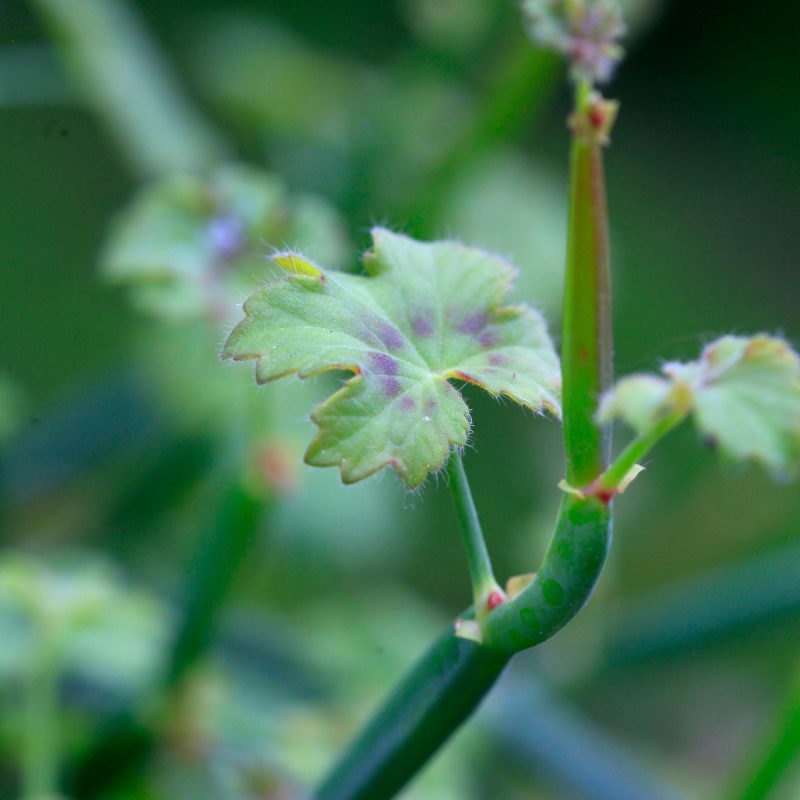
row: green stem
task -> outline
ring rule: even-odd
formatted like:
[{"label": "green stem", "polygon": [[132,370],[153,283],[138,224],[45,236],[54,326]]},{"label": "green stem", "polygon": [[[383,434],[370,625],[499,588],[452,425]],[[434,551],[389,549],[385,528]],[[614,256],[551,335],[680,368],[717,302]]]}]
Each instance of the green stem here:
[{"label": "green stem", "polygon": [[457,516],[464,538],[477,621],[482,624],[488,609],[487,603],[493,592],[502,592],[495,578],[479,519],[463,464],[462,453],[458,450],[453,450],[447,464],[450,488],[455,502]]},{"label": "green stem", "polygon": [[659,441],[686,418],[688,412],[682,411],[675,411],[666,416],[649,430],[635,438],[613,461],[609,466],[588,489],[588,493],[597,494],[612,493],[616,491],[630,472]]},{"label": "green stem", "polygon": [[494,609],[488,617],[484,630],[484,641],[487,647],[508,657],[514,653],[534,646],[551,637],[574,617],[589,599],[604,565],[611,539],[611,512],[608,506],[596,498],[581,499],[566,494],[562,499],[554,534],[535,579],[518,596]]},{"label": "green stem", "polygon": [[739,800],[760,800],[771,797],[788,770],[796,765],[800,747],[800,677],[794,681],[790,695],[786,704],[781,710],[780,717],[764,752],[745,779],[739,783],[739,790],[724,794],[726,798],[735,798]]},{"label": "green stem", "polygon": [[[389,800],[473,711],[514,653],[545,640],[570,620],[590,597],[605,560],[611,536],[611,508],[596,497],[580,499],[570,495],[563,498],[554,535],[536,579],[515,599],[497,606],[483,621],[484,645],[447,633],[397,689],[314,796],[318,800]],[[570,222],[562,361],[564,376],[564,415],[568,481],[577,486],[587,485],[604,471],[610,451],[610,435],[594,426],[597,399],[611,381],[611,352],[610,287],[605,192],[600,145],[574,136],[572,159]],[[467,486],[458,486],[460,461],[454,460],[448,467],[466,537],[473,584],[485,579],[487,559],[479,555],[483,545]],[[577,94],[578,112],[586,111],[590,86],[580,85]]]},{"label": "green stem", "polygon": [[51,630],[47,620],[41,620],[38,635],[40,640],[32,662],[25,694],[25,714],[23,730],[22,773],[24,800],[45,800],[56,797],[58,792],[59,750],[59,666],[57,634]]},{"label": "green stem", "polygon": [[[586,486],[603,471],[610,454],[610,428],[599,429],[594,420],[598,398],[612,381],[612,348],[610,271],[605,183],[601,145],[575,132],[573,136],[571,159],[571,181],[567,265],[566,269],[562,345],[563,408],[567,483],[576,486]],[[590,85],[581,82],[576,89],[576,117],[586,113],[590,95]]]},{"label": "green stem", "polygon": [[396,689],[351,746],[341,761],[313,795],[314,800],[389,800],[403,787],[474,710],[499,677],[508,659],[490,651],[472,641],[456,636],[450,627]]},{"label": "green stem", "polygon": [[[611,440],[609,427],[601,429],[594,423],[598,398],[612,381],[612,342],[608,229],[602,153],[599,137],[586,135],[592,87],[583,81],[576,88],[570,179],[571,186],[562,342],[563,414],[567,482],[574,486],[589,486],[603,471],[609,460]],[[597,497],[579,498],[571,495],[563,497],[554,534],[535,579],[517,597],[495,609],[489,616],[483,633],[486,645],[506,655],[537,645],[557,632],[584,606],[594,588],[606,559],[611,537],[611,512],[607,504]]]},{"label": "green stem", "polygon": [[221,610],[244,561],[250,550],[265,510],[264,501],[256,497],[236,481],[221,493],[216,516],[199,545],[194,561],[187,574],[186,605],[172,646],[163,684],[170,688],[177,685],[194,665],[207,653],[219,621]]}]

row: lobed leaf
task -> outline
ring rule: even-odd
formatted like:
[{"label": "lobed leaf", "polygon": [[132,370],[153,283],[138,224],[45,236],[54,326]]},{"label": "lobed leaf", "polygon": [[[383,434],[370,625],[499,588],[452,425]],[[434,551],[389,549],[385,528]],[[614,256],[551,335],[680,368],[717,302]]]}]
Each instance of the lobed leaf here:
[{"label": "lobed leaf", "polygon": [[705,438],[733,460],[755,460],[778,476],[800,467],[800,358],[784,340],[761,334],[751,337],[726,336],[708,345],[698,361],[685,364],[669,363],[662,369],[664,376],[636,375],[623,379],[601,400],[599,420],[605,423],[613,418],[623,419],[640,434],[647,432],[663,417],[676,411],[692,412],[696,425]]},{"label": "lobed leaf", "polygon": [[410,488],[419,485],[427,475],[443,466],[451,448],[465,445],[470,427],[469,409],[450,380],[470,382],[496,396],[503,395],[537,412],[545,408],[559,415],[560,368],[542,316],[524,305],[500,307],[510,288],[515,269],[497,256],[453,242],[425,244],[380,228],[373,231],[373,248],[363,258],[367,276],[327,272],[297,254],[285,254],[274,259],[287,275],[255,292],[243,306],[247,317],[233,330],[224,348],[224,358],[256,361],[256,378],[261,384],[296,373],[301,379],[329,370],[347,370],[356,375],[311,414],[320,431],[307,449],[306,462],[318,466],[338,466],[346,484],[358,481],[390,464]]}]

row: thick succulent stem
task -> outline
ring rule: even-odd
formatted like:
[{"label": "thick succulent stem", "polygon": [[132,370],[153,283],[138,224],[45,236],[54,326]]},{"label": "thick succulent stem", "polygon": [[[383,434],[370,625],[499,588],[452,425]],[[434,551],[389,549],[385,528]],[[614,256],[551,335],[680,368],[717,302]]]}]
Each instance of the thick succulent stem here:
[{"label": "thick succulent stem", "polygon": [[[577,85],[576,105],[572,120],[571,189],[562,345],[563,413],[567,482],[574,486],[590,486],[608,465],[611,443],[610,428],[599,428],[595,420],[599,397],[612,383],[612,338],[608,228],[602,150],[616,108],[593,95],[587,83]],[[496,609],[488,618],[484,638],[487,645],[504,653],[511,653],[537,645],[562,628],[586,603],[599,577],[611,540],[611,513],[607,498],[566,496],[562,501],[554,534],[535,579],[516,597]]]},{"label": "thick succulent stem", "polygon": [[484,643],[491,649],[507,655],[532,647],[548,639],[569,622],[586,603],[594,588],[604,564],[611,538],[611,516],[609,507],[597,498],[580,499],[572,496],[565,496],[562,501],[553,537],[535,579],[521,594],[496,608],[488,617],[484,631]]},{"label": "thick succulent stem", "polygon": [[[536,579],[515,598],[496,607],[482,619],[481,644],[448,632],[412,671],[369,724],[315,795],[316,800],[388,800],[404,785],[446,739],[472,713],[514,653],[544,641],[566,624],[587,601],[601,572],[611,538],[611,511],[608,503],[597,497],[580,498],[570,495],[563,498],[554,534]],[[599,477],[607,466],[610,454],[610,431],[595,424],[598,399],[612,380],[612,346],[608,232],[602,151],[616,108],[595,98],[588,83],[578,84],[573,129],[569,238],[562,352],[564,430],[568,483],[584,487]],[[474,586],[492,574],[461,464],[456,458],[448,467],[466,537]]]},{"label": "thick succulent stem", "polygon": [[387,800],[403,787],[474,710],[500,675],[508,659],[497,655],[472,641],[456,636],[452,628],[447,630],[396,689],[351,746],[339,764],[313,795],[314,800]]}]

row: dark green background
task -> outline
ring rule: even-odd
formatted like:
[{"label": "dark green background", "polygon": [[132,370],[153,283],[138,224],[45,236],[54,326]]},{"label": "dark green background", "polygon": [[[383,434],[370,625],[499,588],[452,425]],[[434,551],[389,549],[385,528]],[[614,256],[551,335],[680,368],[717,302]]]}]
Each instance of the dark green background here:
[{"label": "dark green background", "polygon": [[[636,39],[609,92],[623,103],[607,162],[613,249],[617,373],[656,368],[666,358],[693,358],[704,343],[723,333],[776,332],[800,342],[800,158],[800,74],[797,61],[800,8],[791,3],[719,4],[675,0]],[[553,684],[582,715],[693,796],[723,796],[729,777],[755,757],[798,665],[800,601],[790,576],[800,573],[800,499],[796,485],[774,485],[754,469],[731,470],[702,448],[688,428],[661,446],[619,509],[613,556],[594,602],[563,636],[521,659],[524,669]],[[26,398],[21,431],[6,463],[19,464],[29,441],[47,431],[31,467],[48,462],[47,427],[66,405],[79,408],[130,363],[142,329],[155,325],[130,309],[123,294],[98,280],[96,264],[108,225],[141,182],[53,53],[50,37],[27,4],[19,0],[0,5],[0,369],[21,386]],[[518,13],[504,2],[474,48],[450,54],[416,38],[397,2],[162,2],[135,5],[198,106],[229,137],[241,159],[265,165],[298,189],[318,191],[345,211],[348,230],[360,249],[375,219],[405,229],[407,208],[425,207],[428,184],[404,186],[400,199],[392,195],[392,175],[404,171],[398,113],[371,98],[358,127],[364,135],[351,161],[314,139],[299,143],[216,102],[197,57],[216,29],[198,22],[207,14],[249,13],[279,21],[307,46],[350,65],[351,74],[410,76],[420,84],[445,80],[469,97],[484,91],[488,72],[520,40]],[[342,631],[368,624],[359,614],[385,586],[393,586],[384,614],[389,626],[424,602],[432,619],[445,622],[468,598],[466,575],[446,487],[434,480],[412,497],[389,475],[325,499],[331,530],[319,543],[271,548],[268,533],[241,581],[239,602],[289,629],[302,626],[313,649],[317,608],[344,605]],[[174,593],[193,516],[202,517],[202,497],[190,491],[175,499],[176,510],[138,529],[136,506],[110,525],[85,497],[121,493],[131,458],[111,451],[47,493],[12,503],[4,530],[5,546],[59,552],[66,547],[95,548],[124,564],[135,580]],[[533,570],[546,538],[562,467],[556,425],[468,392],[476,429],[466,463],[500,575]],[[488,734],[470,781],[474,797],[592,797],[549,777],[546,765],[492,751]],[[558,82],[511,145],[566,180],[568,92]],[[338,508],[358,506],[377,484],[382,492],[381,536],[362,559],[335,558]],[[208,454],[207,441],[202,436],[176,450],[177,467],[143,489],[144,506],[172,480],[188,482]],[[716,588],[705,579],[724,564],[745,570]],[[14,55],[38,44],[36,67],[23,69]],[[342,650],[358,660],[359,633],[348,632]],[[408,660],[426,646],[422,634],[408,637]],[[452,225],[445,214],[425,224],[447,235]],[[368,708],[380,695],[381,679],[360,701]],[[780,576],[758,559],[777,551]],[[84,439],[80,429],[59,450]],[[469,112],[453,119],[469,125]],[[358,85],[349,100],[358,108]],[[254,73],[254,85],[271,77]]]}]

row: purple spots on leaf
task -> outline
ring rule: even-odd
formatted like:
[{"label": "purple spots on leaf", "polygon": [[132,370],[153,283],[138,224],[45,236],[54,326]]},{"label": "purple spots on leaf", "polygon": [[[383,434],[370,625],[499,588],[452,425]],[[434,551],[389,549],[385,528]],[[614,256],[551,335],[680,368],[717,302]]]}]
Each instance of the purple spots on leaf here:
[{"label": "purple spots on leaf", "polygon": [[501,353],[494,352],[489,354],[488,360],[490,365],[497,367],[506,364],[506,356]]},{"label": "purple spots on leaf", "polygon": [[498,344],[500,340],[500,335],[496,330],[490,329],[484,329],[479,336],[479,342],[482,347],[489,348]]},{"label": "purple spots on leaf", "polygon": [[369,359],[373,371],[385,375],[392,376],[397,374],[398,366],[396,360],[387,354],[378,352],[369,352]]},{"label": "purple spots on leaf", "polygon": [[412,319],[411,326],[414,334],[422,338],[430,337],[434,331],[434,326],[430,316],[419,314]]},{"label": "purple spots on leaf", "polygon": [[395,377],[389,376],[381,376],[380,381],[382,390],[385,395],[390,398],[396,397],[400,393],[401,389],[400,383]]},{"label": "purple spots on leaf", "polygon": [[438,408],[438,403],[437,399],[431,397],[426,400],[424,406],[424,414],[428,417],[432,417],[436,412]]},{"label": "purple spots on leaf", "polygon": [[409,412],[414,410],[416,406],[416,401],[412,396],[408,395],[404,395],[399,402],[399,406],[402,411]]},{"label": "purple spots on leaf", "polygon": [[404,344],[404,339],[402,335],[396,328],[385,322],[379,321],[377,324],[377,331],[378,335],[387,348],[395,350],[402,348]]},{"label": "purple spots on leaf", "polygon": [[456,329],[458,332],[471,335],[479,334],[486,326],[488,322],[488,316],[485,310],[480,310],[470,314],[464,318],[457,324]]}]

